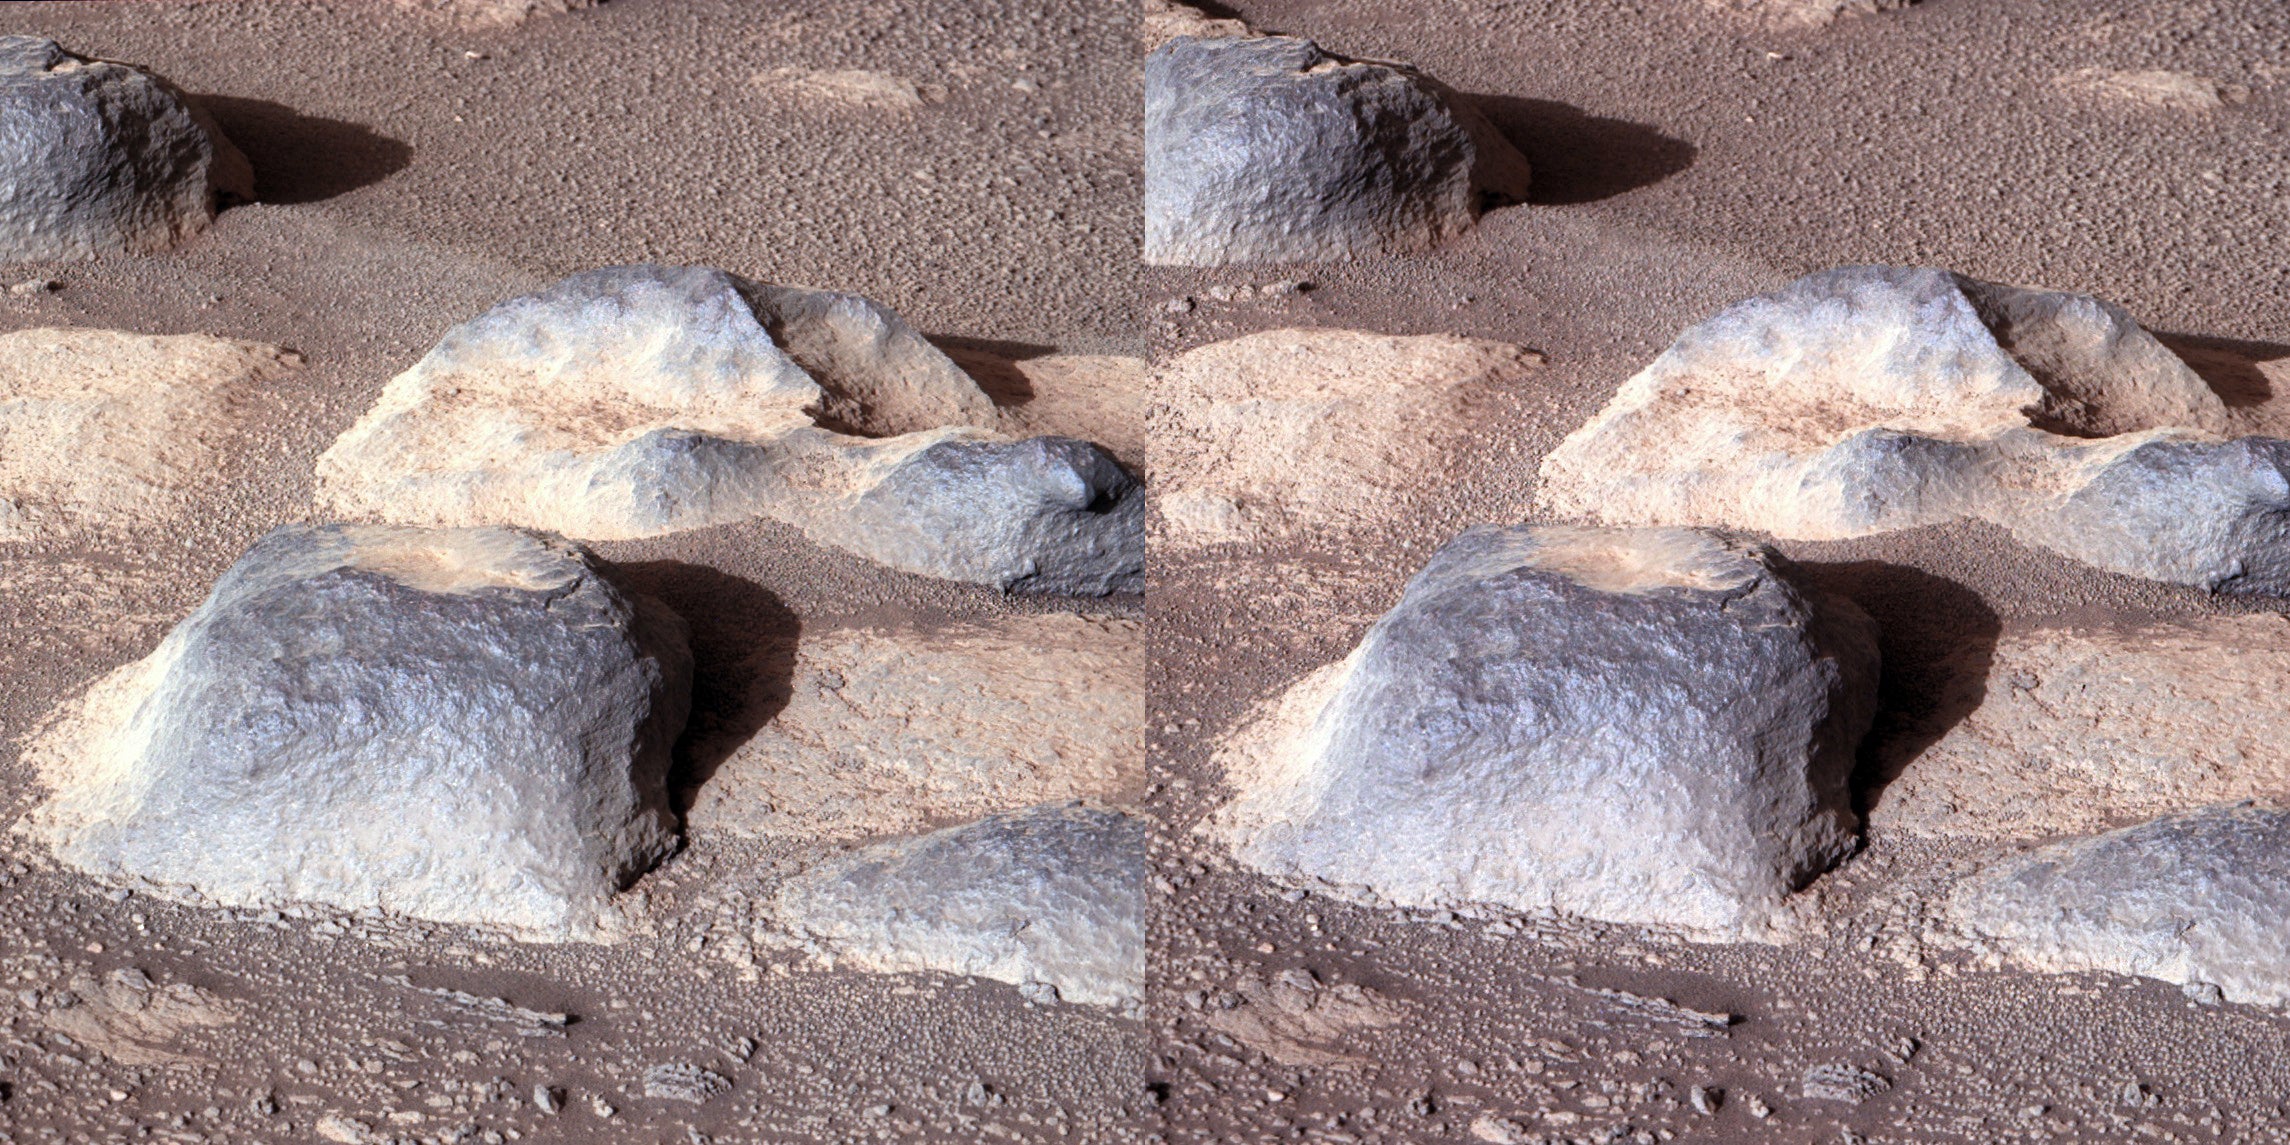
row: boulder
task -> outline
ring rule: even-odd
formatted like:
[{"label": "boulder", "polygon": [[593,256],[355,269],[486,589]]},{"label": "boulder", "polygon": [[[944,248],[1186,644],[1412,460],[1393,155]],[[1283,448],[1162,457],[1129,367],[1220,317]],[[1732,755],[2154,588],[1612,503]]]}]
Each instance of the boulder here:
[{"label": "boulder", "polygon": [[42,535],[147,529],[178,518],[215,492],[223,447],[238,431],[244,408],[267,383],[300,363],[299,356],[276,347],[198,335],[157,336],[105,330],[43,328],[0,333],[0,540],[29,540]]},{"label": "boulder", "polygon": [[1421,249],[1471,227],[1487,199],[1523,200],[1530,179],[1527,160],[1463,97],[1402,65],[1349,60],[1326,53],[1310,40],[1279,35],[1173,39],[1154,50],[1145,63],[1145,258],[1148,263],[1186,265],[1329,260]]},{"label": "boulder", "polygon": [[1968,713],[1902,766],[1869,812],[1871,827],[1927,836],[2029,839],[2079,835],[2208,805],[2290,791],[2290,715],[2276,698],[2280,680],[2290,679],[2290,625],[2275,614],[2194,618],[2122,628],[2077,626],[2006,633],[1991,650],[1970,651],[1956,677],[1963,692],[1940,707]]},{"label": "boulder", "polygon": [[2290,843],[2290,813],[2271,805],[2238,804],[2207,808],[2083,839],[2056,843],[1998,861],[1959,884],[1946,909],[1957,924],[2016,963],[2045,972],[2102,971],[2155,978],[2198,990],[2214,985],[2225,1000],[2276,1006],[2290,1004]]},{"label": "boulder", "polygon": [[50,40],[32,36],[0,36],[0,195],[0,260],[78,259],[108,252],[151,253],[166,249],[206,228],[218,210],[218,196],[253,199],[253,171],[246,158],[184,94],[163,80],[128,65],[74,55]]},{"label": "boulder", "polygon": [[389,383],[375,405],[318,462],[319,501],[344,516],[420,525],[514,524],[594,539],[630,539],[766,516],[796,526],[814,539],[908,572],[1026,591],[1095,594],[1133,589],[1142,576],[1141,501],[1133,479],[1101,448],[1056,436],[1012,441],[988,431],[998,414],[978,384],[888,310],[856,296],[751,283],[714,269],[632,266],[592,270],[499,306],[448,333],[422,361]]},{"label": "boulder", "polygon": [[1850,267],[1817,274],[1734,306],[1688,331],[1543,461],[1543,497],[1551,510],[1614,524],[1720,525],[1809,540],[1840,539],[1963,519],[1989,520],[2031,543],[2106,570],[2219,591],[2277,594],[2290,590],[2284,535],[2290,531],[2290,446],[2273,438],[2229,437],[2236,421],[2204,380],[2115,305],[2086,296],[2001,286],[1930,268]]},{"label": "boulder", "polygon": [[1856,846],[1848,778],[1875,707],[1875,626],[1853,605],[1801,587],[1790,563],[1766,549],[1690,529],[1477,528],[1466,531],[1437,553],[1348,659],[1305,680],[1219,753],[1236,796],[1208,825],[1245,864],[1282,879],[1321,881],[1337,894],[1420,908],[1476,903],[1674,929],[1700,938],[1763,938],[1781,929],[1784,897]]},{"label": "boulder", "polygon": [[1150,413],[1148,464],[1159,489],[1160,541],[1178,549],[1233,542],[1260,543],[1390,529],[1419,511],[1414,499],[1451,487],[1451,449],[1471,436],[1486,398],[1521,383],[1542,361],[1542,355],[1515,345],[1446,335],[1407,337],[1343,330],[1290,329],[1261,332],[1196,348],[1165,363],[1155,374],[1158,399]]},{"label": "boulder", "polygon": [[1136,622],[1047,613],[932,630],[857,628],[804,634],[791,648],[765,648],[758,657],[773,664],[792,653],[792,667],[757,671],[758,710],[770,711],[770,720],[727,754],[699,790],[687,819],[693,832],[818,839],[902,834],[1037,804],[1082,798],[1126,799],[1143,786],[1145,645]]},{"label": "boulder", "polygon": [[791,930],[812,940],[832,961],[884,972],[935,970],[1019,984],[1030,996],[1135,1010],[1143,998],[1145,838],[1143,825],[1119,813],[1074,805],[1050,805],[988,817],[974,823],[913,838],[881,843],[819,863],[784,884],[777,898],[778,916]]},{"label": "boulder", "polygon": [[682,622],[656,604],[615,589],[585,552],[561,540],[507,529],[429,530],[371,526],[287,525],[265,536],[219,579],[208,598],[145,659],[109,675],[59,715],[30,754],[51,793],[26,824],[65,864],[110,880],[143,880],[166,892],[242,907],[309,901],[349,910],[376,908],[434,921],[504,927],[524,937],[548,940],[603,938],[616,926],[612,895],[677,845],[664,777],[688,707],[689,662]]}]

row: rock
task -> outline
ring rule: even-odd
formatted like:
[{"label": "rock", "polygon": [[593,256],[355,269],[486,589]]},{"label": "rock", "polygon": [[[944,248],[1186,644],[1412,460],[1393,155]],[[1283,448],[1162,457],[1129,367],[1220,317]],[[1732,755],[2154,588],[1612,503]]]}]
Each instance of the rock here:
[{"label": "rock", "polygon": [[[1025,616],[923,632],[864,628],[805,634],[792,648],[793,670],[760,668],[754,676],[771,719],[725,758],[700,790],[687,817],[694,832],[798,838],[844,838],[902,834],[1042,803],[1082,798],[1127,799],[1142,787],[1145,646],[1137,623],[1060,615]],[[790,650],[770,647],[757,655],[766,664],[783,663]]]},{"label": "rock", "polygon": [[1817,274],[1734,306],[1687,332],[1543,461],[1543,500],[1555,511],[1615,524],[1723,525],[1807,540],[1839,539],[1970,518],[1992,521],[2024,540],[2109,571],[2230,592],[2279,594],[2290,590],[2290,445],[2272,438],[2226,438],[2235,421],[2202,379],[2118,307],[2091,297],[2000,286],[1928,268],[1850,267]]},{"label": "rock", "polygon": [[798,527],[813,539],[910,572],[1024,591],[1093,594],[1134,589],[1142,577],[1141,502],[1133,479],[1100,448],[1056,436],[1010,441],[975,427],[996,424],[995,408],[976,383],[888,310],[860,297],[750,283],[713,269],[633,266],[582,272],[536,294],[514,299],[451,331],[423,360],[388,384],[376,406],[330,447],[317,466],[320,502],[347,516],[419,525],[515,524],[596,539],[628,539],[766,516]]},{"label": "rock", "polygon": [[0,117],[8,126],[0,135],[0,258],[14,261],[82,258],[108,252],[155,253],[206,229],[218,210],[218,196],[253,199],[253,172],[247,160],[203,111],[167,82],[128,65],[78,56],[41,37],[0,35]]},{"label": "rock", "polygon": [[1791,565],[1770,550],[1691,530],[1478,527],[1443,547],[1348,659],[1307,678],[1218,754],[1238,795],[1208,825],[1244,864],[1286,880],[1319,880],[1345,896],[1427,909],[1474,903],[1676,929],[1694,937],[1765,939],[1782,929],[1784,896],[1853,849],[1855,822],[1846,782],[1875,705],[1875,626],[1850,603],[1800,588]]},{"label": "rock", "polygon": [[814,70],[780,66],[756,75],[753,82],[759,87],[793,96],[801,101],[872,110],[901,112],[917,110],[928,104],[943,102],[949,93],[942,85],[924,85],[903,77],[864,70]]},{"label": "rock", "polygon": [[1806,1099],[1851,1104],[1858,1104],[1890,1089],[1891,1081],[1880,1074],[1844,1063],[1830,1063],[1811,1067],[1804,1074],[1801,1083],[1801,1093]]},{"label": "rock", "polygon": [[1142,0],[1143,18],[1141,36],[1144,50],[1149,53],[1169,41],[1180,37],[1205,38],[1243,37],[1255,34],[1243,20],[1229,18],[1214,18],[1197,8],[1171,0]]},{"label": "rock", "polygon": [[1173,358],[1157,371],[1158,399],[1149,416],[1149,468],[1160,488],[1161,542],[1180,549],[1220,543],[1264,543],[1388,530],[1419,511],[1415,499],[1450,487],[1452,451],[1472,435],[1487,397],[1519,384],[1542,363],[1542,355],[1515,345],[1443,335],[1400,338],[1349,330],[1266,331],[1203,346]]},{"label": "rock", "polygon": [[442,18],[466,27],[479,28],[498,28],[514,26],[534,17],[559,15],[594,8],[601,0],[393,0],[401,9]]},{"label": "rock", "polygon": [[1826,27],[1841,18],[1865,16],[1903,10],[1918,0],[1704,0],[1711,9],[1752,19],[1781,30],[1800,30]]},{"label": "rock", "polygon": [[2024,966],[2044,972],[2103,971],[2154,978],[2177,984],[2213,983],[2225,1000],[2276,1006],[2290,1004],[2290,943],[2285,943],[2284,918],[2290,916],[2290,813],[2270,804],[2240,804],[2201,809],[2096,836],[2053,844],[1998,861],[1959,884],[1946,909],[1956,923]]},{"label": "rock", "polygon": [[2290,791],[2290,718],[2276,698],[2278,682],[2290,676],[2290,624],[2277,614],[2198,617],[2122,629],[2073,627],[2006,633],[1991,649],[1968,649],[1953,675],[1962,694],[1943,700],[1941,711],[1968,713],[1904,765],[1870,810],[1871,826],[1922,835],[2028,839],[2084,834],[2212,804]]},{"label": "rock", "polygon": [[1326,260],[1421,249],[1469,228],[1487,199],[1522,200],[1529,184],[1528,162],[1465,98],[1401,65],[1343,59],[1300,37],[1174,38],[1153,51],[1146,62],[1145,187],[1145,258],[1148,263],[1190,265]]},{"label": "rock", "polygon": [[882,843],[822,862],[785,883],[778,898],[778,915],[791,929],[818,942],[839,962],[883,972],[938,970],[1019,984],[1046,983],[1064,1001],[1133,1009],[1143,1001],[1145,831],[1138,822],[1116,812],[1071,805],[1049,805],[1005,814],[918,837]]},{"label": "rock", "polygon": [[0,334],[0,540],[97,530],[147,530],[191,512],[218,489],[224,448],[237,433],[244,408],[267,383],[300,363],[299,356],[275,347],[198,335],[155,336],[94,329],[32,329]]},{"label": "rock", "polygon": [[1406,1015],[1380,993],[1353,983],[1323,984],[1307,970],[1290,970],[1270,979],[1249,973],[1231,981],[1202,1016],[1203,1024],[1241,1042],[1284,1065],[1311,1068],[1353,1069],[1373,1065],[1373,1058],[1345,1050],[1342,1044],[1356,1032],[1401,1025]]},{"label": "rock", "polygon": [[681,622],[650,601],[623,595],[576,546],[516,531],[289,525],[269,533],[219,579],[206,601],[147,658],[109,675],[61,713],[29,754],[51,793],[27,826],[62,862],[108,880],[142,879],[181,896],[243,908],[312,901],[350,910],[381,909],[433,921],[502,927],[531,939],[607,938],[614,892],[676,846],[663,780],[688,701],[689,663]]},{"label": "rock", "polygon": [[2227,105],[2247,102],[2251,95],[2248,87],[2223,83],[2208,77],[2164,70],[2121,71],[2088,66],[2055,76],[2054,83],[2064,91],[2109,102],[2174,111],[2202,113],[2219,111]]},{"label": "rock", "polygon": [[730,1080],[708,1069],[684,1063],[662,1063],[648,1068],[643,1079],[644,1094],[648,1098],[680,1101],[693,1104],[702,1104],[728,1091],[731,1087]]},{"label": "rock", "polygon": [[1111,354],[1050,354],[1012,360],[980,350],[949,347],[948,356],[992,393],[1010,392],[1021,401],[997,410],[1001,432],[1016,437],[1044,434],[1081,439],[1102,446],[1127,464],[1145,459],[1144,430],[1153,380],[1152,368],[1143,359]]},{"label": "rock", "polygon": [[61,995],[61,1004],[39,1015],[47,1028],[106,1058],[126,1066],[180,1068],[212,1064],[212,1059],[183,1048],[184,1038],[200,1030],[228,1025],[238,1020],[238,1007],[210,992],[185,982],[159,987],[141,970],[123,967],[98,980],[91,975],[78,975]]}]

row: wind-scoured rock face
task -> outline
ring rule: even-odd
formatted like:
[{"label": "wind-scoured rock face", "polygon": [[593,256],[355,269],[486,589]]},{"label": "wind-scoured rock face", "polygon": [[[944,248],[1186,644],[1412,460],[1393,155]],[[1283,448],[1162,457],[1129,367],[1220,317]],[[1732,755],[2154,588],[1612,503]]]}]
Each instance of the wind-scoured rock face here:
[{"label": "wind-scoured rock face", "polygon": [[77,56],[38,36],[0,36],[0,260],[76,259],[110,252],[150,253],[163,250],[204,229],[216,215],[218,194],[253,199],[253,173],[248,161],[205,114],[168,83],[127,65]]},{"label": "wind-scoured rock face", "polygon": [[1543,497],[1553,510],[1615,524],[1719,525],[1808,540],[1839,539],[1970,518],[1996,522],[2023,540],[2109,571],[2224,591],[2281,594],[2290,588],[2290,443],[2259,437],[2228,439],[2229,411],[2201,378],[2118,307],[2086,296],[1999,286],[1934,269],[1850,267],[1809,276],[1779,291],[1739,303],[1687,332],[1544,460]]},{"label": "wind-scoured rock face", "polygon": [[2210,808],[2084,839],[2059,843],[2000,861],[1960,884],[1948,907],[1956,922],[2023,965],[2048,972],[2105,971],[2155,978],[2188,986],[2215,985],[2226,1000],[2278,1006],[2290,1004],[2290,861],[2290,814],[2275,806],[2243,804]]},{"label": "wind-scoured rock face", "polygon": [[690,663],[682,622],[653,602],[623,595],[576,546],[520,531],[293,525],[266,535],[218,581],[208,599],[147,658],[102,680],[58,721],[31,754],[53,793],[28,822],[62,861],[101,877],[144,880],[235,906],[308,901],[349,909],[378,908],[436,921],[502,926],[534,939],[586,939],[609,934],[613,893],[676,845],[664,776],[688,707]]},{"label": "wind-scoured rock face", "polygon": [[1523,199],[1530,181],[1527,160],[1462,97],[1402,66],[1333,57],[1307,39],[1272,36],[1174,39],[1154,50],[1146,62],[1145,257],[1150,263],[1188,265],[1327,260],[1424,248],[1473,225],[1486,198]]},{"label": "wind-scoured rock face", "polygon": [[1140,1006],[1143,996],[1145,837],[1142,825],[1119,813],[1072,805],[1048,805],[991,817],[928,835],[878,844],[819,864],[786,883],[778,899],[781,921],[818,942],[833,959],[884,972],[935,970],[1012,982],[1035,993],[1048,986],[1060,1000],[1123,1008]]},{"label": "wind-scoured rock face", "polygon": [[1875,626],[1852,605],[1800,589],[1785,561],[1769,551],[1689,529],[1478,528],[1465,532],[1440,551],[1346,661],[1307,679],[1221,754],[1237,796],[1211,823],[1243,862],[1277,877],[1331,883],[1338,891],[1413,907],[1480,903],[1669,927],[1707,938],[1764,937],[1787,894],[1853,849],[1855,822],[1846,783],[1875,706]]},{"label": "wind-scoured rock face", "polygon": [[593,539],[636,538],[766,516],[796,526],[813,538],[905,571],[1026,591],[1096,594],[1133,588],[1142,574],[1141,503],[1134,480],[1097,446],[1061,437],[1006,440],[977,427],[996,424],[993,403],[964,372],[890,312],[860,297],[750,283],[714,269],[629,266],[583,272],[535,294],[509,301],[452,331],[419,363],[390,382],[376,404],[318,462],[319,500],[344,515],[423,525],[518,524]]}]

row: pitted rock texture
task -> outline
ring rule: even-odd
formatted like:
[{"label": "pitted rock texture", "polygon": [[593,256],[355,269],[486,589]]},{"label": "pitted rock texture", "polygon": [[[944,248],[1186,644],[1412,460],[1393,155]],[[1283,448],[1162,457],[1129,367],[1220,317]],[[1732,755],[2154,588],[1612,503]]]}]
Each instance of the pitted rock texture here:
[{"label": "pitted rock texture", "polygon": [[576,546],[515,530],[290,525],[268,534],[219,579],[208,599],[146,658],[106,677],[59,714],[30,754],[51,793],[26,824],[64,863],[110,880],[142,880],[186,897],[243,907],[308,902],[504,928],[540,940],[606,938],[618,924],[613,894],[676,846],[664,775],[688,706],[690,662],[682,622],[651,601],[622,594]]},{"label": "pitted rock texture", "polygon": [[1826,27],[1839,19],[1895,12],[1910,7],[1917,0],[1704,0],[1710,8],[1755,20],[1777,29],[1800,30]]},{"label": "pitted rock texture", "polygon": [[2203,379],[2114,305],[2086,296],[2000,286],[1929,268],[1849,267],[1809,276],[1773,293],[1741,302],[1686,332],[1542,463],[1543,498],[1552,510],[1612,524],[1717,525],[1807,540],[1839,539],[1970,518],[1998,523],[2020,539],[2109,571],[2230,592],[2276,594],[2290,591],[2290,443],[2266,437],[2228,437],[2236,421]]},{"label": "pitted rock texture", "polygon": [[157,336],[105,330],[41,328],[0,334],[0,540],[150,528],[194,510],[202,496],[214,494],[224,447],[241,427],[246,408],[268,382],[300,364],[299,356],[276,347],[198,335]]},{"label": "pitted rock texture", "polygon": [[2193,617],[2145,626],[2052,628],[2006,633],[1991,649],[1967,648],[1954,675],[1960,693],[1939,705],[1942,712],[1965,713],[1936,740],[1900,765],[1899,774],[1883,787],[1869,816],[1871,826],[1922,835],[2033,839],[2080,835],[2208,805],[2290,793],[2290,716],[2278,699],[2279,682],[2290,677],[2290,626],[2278,615]]},{"label": "pitted rock texture", "polygon": [[1136,622],[1051,614],[922,631],[864,628],[802,633],[786,680],[757,673],[771,718],[718,764],[687,815],[692,831],[791,838],[842,838],[903,834],[1042,803],[1084,798],[1124,801],[1143,787],[1145,647]]},{"label": "pitted rock texture", "polygon": [[1134,1010],[1143,997],[1145,834],[1142,824],[1116,812],[1075,805],[1047,805],[992,817],[919,837],[882,843],[822,862],[785,883],[778,899],[778,917],[793,930],[812,939],[833,961],[885,972],[936,970],[1019,984],[1033,993],[1050,986],[1059,1000]]},{"label": "pitted rock texture", "polygon": [[1449,447],[1468,437],[1486,398],[1522,382],[1544,359],[1535,351],[1503,343],[1443,335],[1407,337],[1343,330],[1271,330],[1200,347],[1171,359],[1156,371],[1157,400],[1149,415],[1148,466],[1159,488],[1160,540],[1178,549],[1241,541],[1259,543],[1387,529],[1422,510],[1416,499],[1451,484]]},{"label": "pitted rock texture", "polygon": [[1208,823],[1244,863],[1281,879],[1323,881],[1339,894],[1422,908],[1477,903],[1672,928],[1699,937],[1762,938],[1783,928],[1784,897],[1856,845],[1847,780],[1875,707],[1875,626],[1851,604],[1799,588],[1786,561],[1767,550],[1689,529],[1478,528],[1465,532],[1437,553],[1348,659],[1302,682],[1220,753],[1236,797]]},{"label": "pitted rock texture", "polygon": [[601,0],[392,0],[400,8],[437,17],[471,28],[497,28],[514,26],[534,17],[559,15],[594,8]]},{"label": "pitted rock texture", "polygon": [[2188,986],[2215,985],[2226,1000],[2276,1006],[2290,1004],[2290,812],[2266,803],[2214,807],[2039,849],[1996,862],[1959,885],[1947,907],[1956,923],[2022,965],[2048,972],[2103,971],[2149,977]]},{"label": "pitted rock texture", "polygon": [[207,115],[167,82],[128,65],[78,56],[45,39],[28,36],[0,36],[0,260],[78,259],[108,252],[150,253],[164,250],[208,227],[219,207],[218,196],[253,200],[253,173],[249,162]]},{"label": "pitted rock texture", "polygon": [[1135,481],[1101,448],[1063,437],[1008,440],[976,427],[996,424],[994,405],[973,380],[887,309],[855,296],[750,283],[714,269],[629,266],[582,272],[536,294],[510,300],[450,332],[421,362],[388,383],[377,403],[318,463],[319,500],[345,516],[419,525],[517,524],[589,539],[628,539],[765,516],[796,526],[815,539],[908,572],[1026,591],[1095,595],[1134,588],[1142,575],[1141,502]]},{"label": "pitted rock texture", "polygon": [[1145,182],[1145,258],[1155,264],[1202,265],[1327,260],[1422,249],[1471,227],[1487,199],[1523,200],[1531,177],[1527,160],[1462,96],[1401,65],[1342,59],[1304,39],[1278,36],[1173,38],[1146,59]]}]

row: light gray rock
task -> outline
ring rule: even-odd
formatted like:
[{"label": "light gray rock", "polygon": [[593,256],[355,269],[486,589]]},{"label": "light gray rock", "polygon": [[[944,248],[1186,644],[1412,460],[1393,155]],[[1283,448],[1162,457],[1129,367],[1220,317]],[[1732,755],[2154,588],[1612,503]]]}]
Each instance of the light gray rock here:
[{"label": "light gray rock", "polygon": [[1134,480],[1101,448],[1068,437],[1011,440],[982,428],[997,424],[993,404],[969,376],[889,311],[860,297],[751,283],[715,269],[630,266],[589,271],[499,306],[448,333],[422,361],[387,384],[378,402],[318,462],[319,500],[344,516],[420,525],[514,524],[590,539],[629,539],[765,516],[796,526],[817,540],[906,571],[1022,591],[1095,594],[1134,588],[1142,574],[1141,500]]},{"label": "light gray rock", "polygon": [[2236,420],[2200,377],[2117,306],[2086,296],[2001,286],[1934,269],[1849,266],[1817,274],[1734,306],[1688,331],[1544,460],[1542,498],[1552,510],[1612,524],[1685,524],[1754,529],[1793,539],[1839,539],[1970,518],[1998,523],[2021,539],[2110,571],[2227,592],[2290,592],[2284,536],[2290,529],[2290,446],[2271,438],[2231,437]]},{"label": "light gray rock", "polygon": [[1145,254],[1148,263],[1192,265],[1324,260],[1424,248],[1472,226],[1488,196],[1522,200],[1530,182],[1528,162],[1466,99],[1402,65],[1348,60],[1324,52],[1310,40],[1276,35],[1225,38],[1174,38],[1146,59]]},{"label": "light gray rock", "polygon": [[1340,894],[1423,908],[1477,903],[1672,928],[1699,937],[1762,938],[1786,929],[1785,896],[1854,848],[1856,820],[1846,786],[1857,746],[1874,713],[1877,666],[1874,625],[1853,605],[1799,587],[1787,562],[1769,550],[1690,529],[1478,528],[1444,546],[1347,660],[1302,682],[1219,754],[1238,796],[1209,822],[1242,862],[1282,879],[1324,881]]},{"label": "light gray rock", "polygon": [[792,930],[816,940],[835,960],[885,972],[936,970],[1017,983],[1033,997],[1046,997],[1045,984],[1065,1001],[1130,1009],[1141,1003],[1143,989],[1145,840],[1142,824],[1119,813],[1071,804],[1051,804],[995,816],[922,836],[882,843],[820,863],[786,883],[778,898],[778,915]]},{"label": "light gray rock", "polygon": [[2245,803],[2208,808],[2087,838],[2054,844],[1997,862],[1959,885],[1947,908],[1957,923],[2023,965],[2050,972],[2099,970],[2155,978],[2185,986],[2214,985],[2226,1000],[2281,1006],[2290,1003],[2290,814],[2277,806]]},{"label": "light gray rock", "polygon": [[252,167],[212,120],[164,80],[124,64],[80,57],[39,36],[0,36],[0,259],[23,260],[78,258],[109,252],[150,253],[165,249],[204,229],[216,214],[218,194],[253,199]]},{"label": "light gray rock", "polygon": [[259,906],[301,901],[508,928],[528,938],[604,938],[615,928],[614,892],[676,846],[664,775],[688,706],[690,662],[682,622],[657,604],[615,589],[585,552],[561,540],[505,529],[440,530],[297,524],[269,533],[219,579],[208,599],[147,658],[104,679],[61,717],[30,754],[53,793],[28,822],[63,862],[105,878],[139,879],[229,905]]}]

